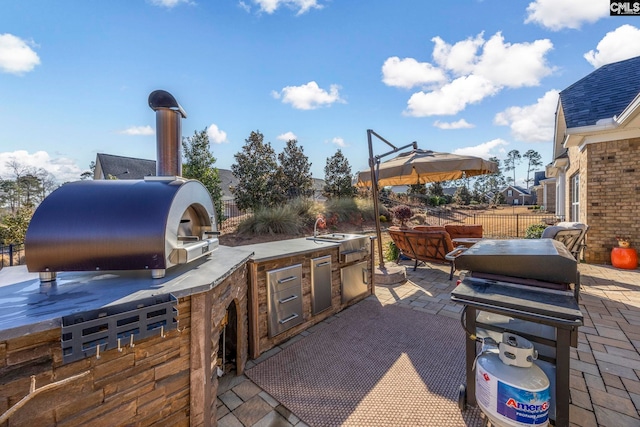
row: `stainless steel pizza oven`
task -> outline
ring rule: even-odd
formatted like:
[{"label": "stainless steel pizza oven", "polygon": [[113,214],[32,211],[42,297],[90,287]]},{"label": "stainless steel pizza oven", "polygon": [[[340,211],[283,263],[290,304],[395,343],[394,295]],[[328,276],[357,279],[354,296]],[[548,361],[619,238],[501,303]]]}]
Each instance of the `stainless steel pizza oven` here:
[{"label": "stainless steel pizza oven", "polygon": [[40,272],[41,281],[54,280],[58,271],[149,270],[154,278],[164,277],[166,269],[179,264],[184,264],[212,253],[218,247],[217,226],[214,206],[208,191],[198,180],[181,179],[180,137],[180,119],[187,116],[174,98],[165,91],[154,91],[149,98],[149,105],[156,111],[158,150],[157,174],[162,176],[147,177],[142,180],[108,180],[78,181],[65,184],[49,195],[36,210],[27,232],[25,242],[27,267],[29,271]]}]

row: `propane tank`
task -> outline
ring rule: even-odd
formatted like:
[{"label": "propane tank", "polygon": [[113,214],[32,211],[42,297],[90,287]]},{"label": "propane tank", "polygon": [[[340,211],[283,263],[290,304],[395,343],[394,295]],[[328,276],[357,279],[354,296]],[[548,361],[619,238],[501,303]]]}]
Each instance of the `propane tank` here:
[{"label": "propane tank", "polygon": [[476,358],[476,397],[478,405],[488,418],[493,426],[502,427],[542,427],[548,425],[548,420],[550,401],[550,385],[548,377],[533,361],[537,358],[537,352],[529,341],[519,336],[505,332],[499,344],[484,342],[481,354]]}]

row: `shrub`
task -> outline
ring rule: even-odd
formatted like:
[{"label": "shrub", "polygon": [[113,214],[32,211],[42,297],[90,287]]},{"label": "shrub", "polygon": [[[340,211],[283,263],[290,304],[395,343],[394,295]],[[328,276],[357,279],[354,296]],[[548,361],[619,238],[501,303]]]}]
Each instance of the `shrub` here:
[{"label": "shrub", "polygon": [[389,261],[393,261],[397,260],[400,253],[399,249],[397,247],[393,241],[389,241],[385,253],[385,259]]},{"label": "shrub", "polygon": [[325,214],[328,218],[335,217],[341,222],[347,222],[353,218],[355,214],[360,213],[358,206],[354,198],[347,197],[343,198],[335,198],[327,200],[325,204]]},{"label": "shrub", "polygon": [[541,237],[542,233],[547,226],[545,224],[539,223],[541,224],[533,224],[527,227],[525,233],[525,238],[528,239],[536,239]]},{"label": "shrub", "polygon": [[264,208],[256,210],[253,216],[241,222],[238,226],[238,232],[242,234],[287,234],[291,235],[300,234],[304,231],[305,223],[305,219],[299,215],[292,205],[285,205],[269,208]]},{"label": "shrub", "polygon": [[399,205],[391,209],[391,211],[395,219],[397,219],[401,224],[405,224],[405,222],[413,216],[413,214],[409,206],[405,205]]},{"label": "shrub", "polygon": [[294,198],[287,203],[291,210],[295,212],[298,216],[302,218],[305,223],[311,225],[314,223],[318,215],[322,214],[324,210],[323,205],[307,198]]}]

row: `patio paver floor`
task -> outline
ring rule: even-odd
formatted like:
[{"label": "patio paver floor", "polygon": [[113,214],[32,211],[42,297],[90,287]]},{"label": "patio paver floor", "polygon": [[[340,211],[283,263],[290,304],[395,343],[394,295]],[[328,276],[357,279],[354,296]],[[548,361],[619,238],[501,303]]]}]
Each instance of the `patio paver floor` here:
[{"label": "patio paver floor", "polygon": [[[579,328],[578,347],[571,349],[570,424],[576,427],[640,427],[640,270],[621,270],[608,266],[580,264],[581,282],[580,306],[584,316],[584,326]],[[219,380],[218,427],[234,426],[255,427],[263,426],[306,427],[305,423],[266,392],[260,390],[247,377],[227,375]],[[458,319],[462,307],[450,301],[450,294],[457,280],[448,281],[448,267],[432,264],[420,265],[415,272],[407,265],[407,281],[397,285],[376,286],[376,296],[370,296],[385,305],[393,304],[411,310],[450,317]],[[264,357],[248,362],[247,369],[277,353],[289,343],[284,343]],[[313,327],[292,339],[301,340],[319,328]],[[322,327],[329,327],[333,317],[322,322]]]}]

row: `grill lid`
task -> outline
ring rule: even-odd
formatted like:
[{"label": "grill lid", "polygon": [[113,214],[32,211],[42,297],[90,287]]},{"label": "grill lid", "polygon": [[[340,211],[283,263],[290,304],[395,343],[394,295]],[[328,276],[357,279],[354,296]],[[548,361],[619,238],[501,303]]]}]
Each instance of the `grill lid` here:
[{"label": "grill lid", "polygon": [[533,239],[481,240],[456,258],[455,263],[457,269],[475,272],[537,280],[555,283],[576,283],[578,274],[576,260],[562,243],[553,239]]}]

